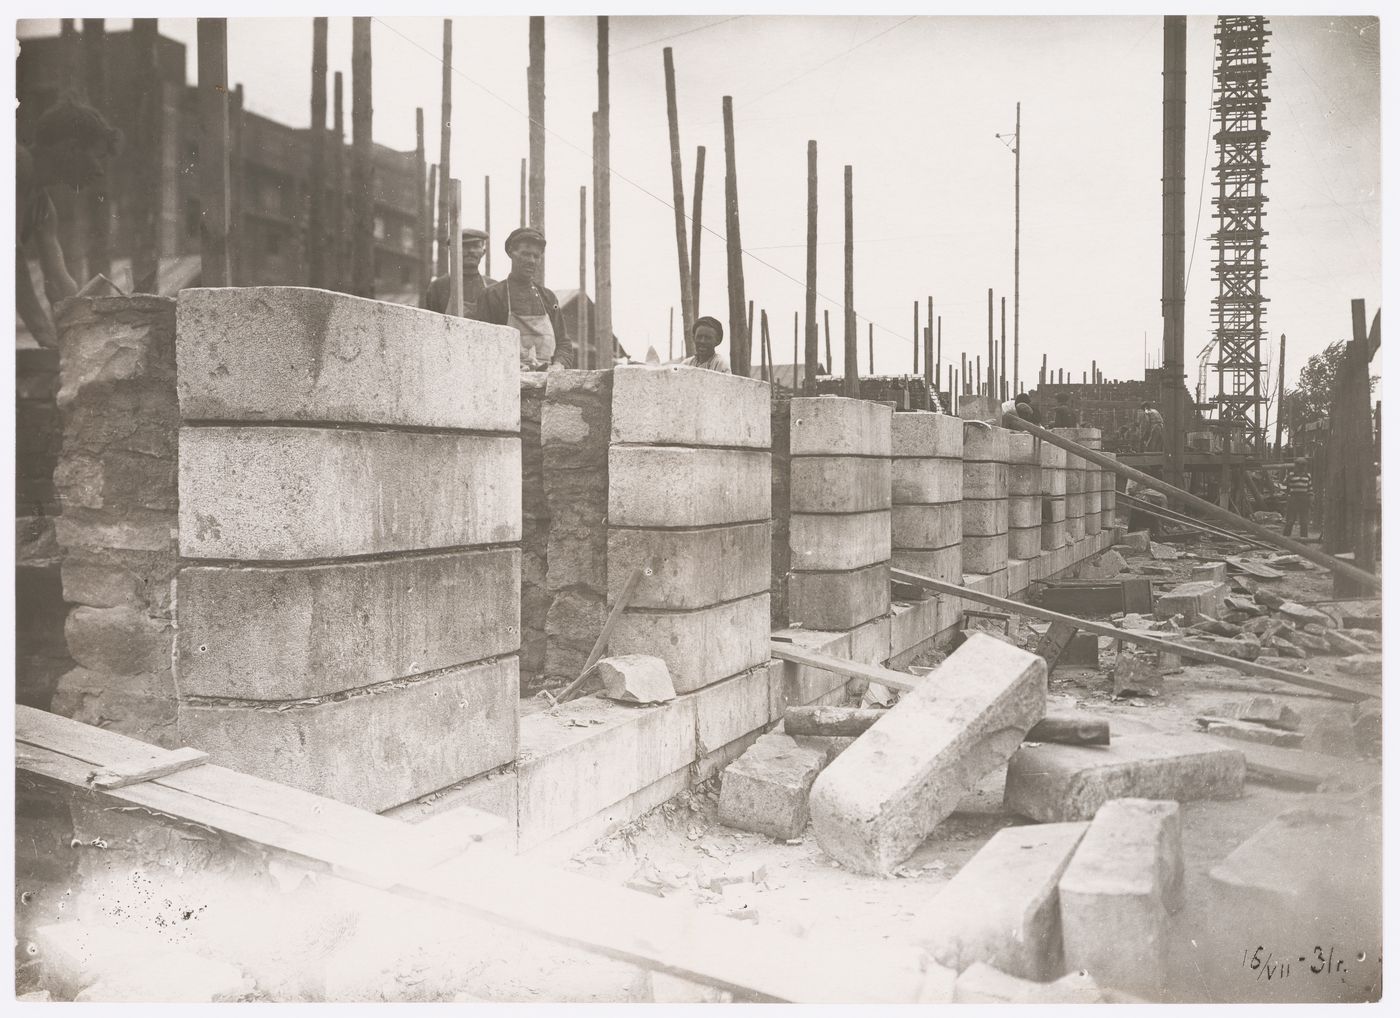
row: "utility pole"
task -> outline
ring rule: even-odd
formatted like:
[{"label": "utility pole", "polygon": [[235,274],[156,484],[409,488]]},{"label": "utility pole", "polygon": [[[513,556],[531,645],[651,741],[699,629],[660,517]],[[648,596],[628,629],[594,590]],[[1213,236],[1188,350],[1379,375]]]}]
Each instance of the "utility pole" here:
[{"label": "utility pole", "polygon": [[[229,219],[227,44],[227,20],[220,18],[198,18],[197,23],[198,84],[200,114],[200,152],[199,169],[200,197],[201,283],[207,287],[226,287],[232,284],[229,253],[228,223]],[[321,113],[324,126],[324,68],[322,68],[321,89]]]},{"label": "utility pole", "polygon": [[[110,252],[111,217],[106,182],[99,181],[89,189],[87,197],[87,212],[88,236],[86,241],[88,270],[90,274],[111,275]],[[102,113],[108,114],[105,20],[84,18],[82,26],[82,44],[88,102]]]},{"label": "utility pole", "polygon": [[[134,240],[131,260],[133,292],[157,294],[160,257],[160,221],[159,210],[163,172],[163,80],[153,72],[140,84],[134,152],[136,157],[134,169],[135,181],[132,198],[132,229],[128,235]],[[158,68],[158,23],[154,18],[135,18],[132,25],[131,38],[136,66]]]},{"label": "utility pole", "polygon": [[[545,228],[545,19],[541,16],[531,16],[529,23],[529,64],[527,74],[529,125],[529,225],[547,236]],[[542,285],[546,277],[543,254],[535,277]]]},{"label": "utility pole", "polygon": [[417,107],[415,113],[416,139],[414,170],[415,193],[417,200],[417,221],[415,233],[417,252],[417,269],[418,291],[420,297],[426,294],[431,278],[431,225],[427,193],[425,189],[426,157],[424,111],[422,107]]},{"label": "utility pole", "polygon": [[[726,239],[730,328],[734,335],[731,368],[734,374],[746,377],[750,374],[752,347],[750,331],[745,322],[744,312],[746,300],[742,255],[737,176],[737,158],[734,128],[732,96],[724,96],[722,100],[722,113],[726,168],[725,183]],[[694,299],[698,302],[698,280],[699,220],[697,211],[696,234],[697,291]]]},{"label": "utility pole", "polygon": [[860,398],[860,384],[858,366],[858,346],[854,300],[853,237],[853,168],[848,163],[844,168],[844,209],[845,213],[844,254],[845,279],[844,296],[844,321],[843,338],[845,351],[844,380],[845,394],[851,398]]},{"label": "utility pole", "polygon": [[[691,264],[690,272],[692,299],[696,307],[696,315],[699,316],[702,230],[703,191],[704,187],[705,147],[698,145],[696,155],[694,185],[692,197],[691,238],[690,252]],[[735,345],[731,345],[731,350],[735,349]]]},{"label": "utility pole", "polygon": [[439,195],[437,233],[437,275],[447,275],[449,268],[449,227],[452,186],[451,149],[452,85],[451,71],[452,61],[452,19],[443,19],[440,133],[439,180]]},{"label": "utility pole", "polygon": [[610,129],[609,36],[609,18],[601,15],[597,20],[597,57],[598,105],[595,117],[594,248],[594,330],[608,350],[607,361],[612,361],[610,203]]},{"label": "utility pole", "polygon": [[353,212],[352,293],[364,297],[374,297],[374,252],[372,134],[372,78],[371,17],[352,18],[352,206]]},{"label": "utility pole", "polygon": [[998,377],[999,382],[998,389],[998,399],[1005,401],[1008,397],[1007,388],[1006,361],[1006,300],[1004,296],[1000,299],[1000,321],[1001,325],[1000,338],[1000,361]]},{"label": "utility pole", "polygon": [[[1180,487],[1183,482],[1185,435],[1185,371],[1184,348],[1185,266],[1185,128],[1186,106],[1186,17],[1167,15],[1164,19],[1164,64],[1162,210],[1163,232],[1162,267],[1162,305],[1164,324],[1162,377],[1164,477],[1169,484]],[[1222,498],[1229,499],[1229,455],[1230,437],[1228,428],[1225,436],[1226,459],[1222,477]],[[1217,418],[1228,423],[1231,415],[1222,412]]]},{"label": "utility pole", "polygon": [[816,373],[818,361],[818,345],[816,315],[817,257],[817,142],[809,139],[807,153],[808,172],[807,177],[807,217],[805,310],[806,314],[806,338],[804,356],[804,378],[803,391],[808,395],[816,394]]},{"label": "utility pole", "polygon": [[685,224],[685,211],[673,53],[669,46],[663,49],[663,58],[673,189],[673,201],[679,273],[684,348],[687,356],[692,354],[692,339],[695,316],[690,280],[690,262]]}]

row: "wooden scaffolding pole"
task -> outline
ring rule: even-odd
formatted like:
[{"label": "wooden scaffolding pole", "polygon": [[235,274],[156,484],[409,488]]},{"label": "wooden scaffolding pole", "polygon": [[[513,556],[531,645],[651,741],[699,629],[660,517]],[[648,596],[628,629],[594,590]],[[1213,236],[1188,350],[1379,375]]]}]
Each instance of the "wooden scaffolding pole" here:
[{"label": "wooden scaffolding pole", "polygon": [[816,316],[818,203],[817,198],[817,142],[809,139],[807,151],[807,217],[805,306],[806,336],[804,357],[803,390],[808,396],[816,393],[816,377],[818,362],[818,341]]},{"label": "wooden scaffolding pole", "polygon": [[873,346],[874,342],[873,331],[873,322],[868,322],[868,373],[872,378],[875,374]]},{"label": "wooden scaffolding pole", "polygon": [[440,181],[436,231],[437,249],[437,275],[446,275],[449,270],[449,258],[448,235],[450,216],[452,167],[451,163],[453,26],[452,19],[444,19],[442,33],[442,64],[440,118],[440,145],[438,165]]},{"label": "wooden scaffolding pole", "polygon": [[987,395],[995,395],[995,356],[994,319],[995,303],[992,288],[988,288],[987,324],[988,364],[985,379],[982,379],[980,361],[979,365],[979,381],[985,381]]},{"label": "wooden scaffolding pole", "polygon": [[663,58],[672,176],[673,206],[675,223],[682,317],[683,342],[686,356],[693,354],[692,337],[695,315],[690,279],[690,260],[685,223],[685,205],[682,173],[673,53],[669,46],[663,49]]},{"label": "wooden scaffolding pole", "polygon": [[[160,255],[160,208],[163,172],[163,81],[157,73],[141,76],[142,83],[138,86],[133,168],[135,180],[132,190],[133,210],[131,264],[133,293],[157,293]],[[131,33],[135,67],[158,68],[158,23],[154,18],[135,18]]]},{"label": "wooden scaffolding pole", "polygon": [[[330,197],[328,258],[330,265],[330,289],[346,292],[350,290],[349,247],[346,241],[346,183],[343,74],[337,70],[333,78],[333,120],[330,167],[331,198]],[[446,187],[444,176],[439,186]]]},{"label": "wooden scaffolding pole", "polygon": [[[427,256],[428,274],[430,279],[437,275],[435,246],[438,229],[436,211],[438,207],[438,167],[435,162],[428,167],[426,196],[427,224]],[[489,258],[489,243],[486,251]]]},{"label": "wooden scaffolding pole", "polygon": [[[699,317],[701,287],[700,282],[701,265],[703,193],[704,186],[705,146],[698,146],[696,153],[694,185],[692,199],[690,258],[691,260],[690,277],[692,300],[696,309],[696,316]],[[735,348],[731,336],[731,350]]]},{"label": "wooden scaffolding pole", "polygon": [[737,177],[737,160],[731,96],[723,96],[722,112],[726,167],[725,185],[726,243],[730,322],[734,338],[731,350],[731,369],[734,374],[748,377],[751,366],[751,338],[744,317],[746,299],[743,267]]},{"label": "wooden scaffolding pole", "polygon": [[461,317],[463,312],[463,284],[461,227],[460,223],[461,193],[460,181],[451,177],[448,181],[449,202],[448,221],[449,241],[448,245],[449,255],[449,290],[447,314],[456,317]]},{"label": "wooden scaffolding pole", "polygon": [[579,247],[578,288],[576,300],[576,344],[578,368],[593,368],[602,366],[594,354],[591,342],[587,334],[586,294],[587,244],[587,186],[579,186]]},{"label": "wooden scaffolding pole", "polygon": [[998,400],[1005,400],[1009,398],[1007,391],[1008,381],[1006,370],[1006,299],[1004,295],[1000,300],[1001,323],[999,357],[1000,355],[998,381]]},{"label": "wooden scaffolding pole", "polygon": [[[229,220],[229,147],[227,69],[227,20],[220,18],[198,18],[197,23],[197,46],[200,135],[199,149],[201,285],[207,287],[226,287],[232,285],[229,252],[228,224]],[[322,77],[322,121],[324,121],[324,67]]]},{"label": "wooden scaffolding pole", "polygon": [[597,20],[597,57],[598,107],[595,115],[594,248],[594,284],[595,288],[594,327],[600,349],[608,350],[603,364],[610,364],[614,355],[612,347],[611,299],[610,164],[609,17],[599,16]]},{"label": "wooden scaffolding pole", "polygon": [[[545,171],[546,165],[545,142],[545,19],[541,16],[531,16],[529,23],[529,62],[527,74],[529,123],[529,225],[547,236],[545,228]],[[547,277],[544,264],[546,256],[542,255],[534,277],[542,284]]]},{"label": "wooden scaffolding pole", "polygon": [[860,398],[860,382],[858,366],[858,345],[854,299],[853,220],[853,167],[847,163],[843,168],[844,186],[844,322],[843,337],[845,353],[844,380],[845,394],[851,398]]},{"label": "wooden scaffolding pole", "polygon": [[919,349],[921,344],[920,323],[920,303],[916,298],[913,302],[913,360],[912,373],[917,376],[919,369]]},{"label": "wooden scaffolding pole", "polygon": [[823,308],[823,326],[825,345],[825,371],[829,378],[832,374],[833,363],[832,358],[830,329],[829,316],[829,308]]},{"label": "wooden scaffolding pole", "polygon": [[315,17],[313,21],[311,84],[310,161],[308,187],[307,246],[308,286],[325,289],[327,280],[325,212],[327,89],[327,57],[328,17]]},{"label": "wooden scaffolding pole", "polygon": [[[86,204],[87,236],[85,240],[88,275],[100,274],[111,277],[111,204],[108,198],[107,183],[104,179],[89,187],[85,198]],[[86,91],[89,104],[111,119],[107,73],[105,21],[101,19],[84,18],[82,25],[82,44]]]},{"label": "wooden scaffolding pole", "polygon": [[415,195],[417,200],[417,209],[415,234],[417,261],[417,290],[420,301],[426,294],[431,278],[431,249],[432,223],[425,175],[426,171],[425,127],[423,107],[417,107],[415,113],[416,139],[414,170]]},{"label": "wooden scaffolding pole", "polygon": [[352,294],[365,297],[374,297],[374,248],[372,104],[372,78],[371,17],[352,18],[352,153],[351,180],[353,220],[352,270]]},{"label": "wooden scaffolding pole", "polygon": [[522,228],[526,226],[528,221],[528,158],[522,158],[520,162],[519,217],[519,226]]},{"label": "wooden scaffolding pole", "polygon": [[934,356],[934,318],[932,298],[930,294],[927,298],[927,312],[923,335],[924,343],[924,376],[926,400],[925,409],[932,409],[936,400],[936,380]]}]

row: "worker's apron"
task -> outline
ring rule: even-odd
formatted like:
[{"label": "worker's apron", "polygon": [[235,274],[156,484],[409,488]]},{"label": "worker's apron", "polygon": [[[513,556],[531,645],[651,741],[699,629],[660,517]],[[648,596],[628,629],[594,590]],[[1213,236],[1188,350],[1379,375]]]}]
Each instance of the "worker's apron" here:
[{"label": "worker's apron", "polygon": [[[510,288],[507,284],[508,325],[517,329],[520,336],[520,349],[522,361],[531,359],[548,363],[552,360],[556,347],[556,340],[552,324],[548,313],[537,315],[516,314],[511,306]],[[539,295],[538,286],[534,291]],[[544,304],[542,295],[540,304]]]}]

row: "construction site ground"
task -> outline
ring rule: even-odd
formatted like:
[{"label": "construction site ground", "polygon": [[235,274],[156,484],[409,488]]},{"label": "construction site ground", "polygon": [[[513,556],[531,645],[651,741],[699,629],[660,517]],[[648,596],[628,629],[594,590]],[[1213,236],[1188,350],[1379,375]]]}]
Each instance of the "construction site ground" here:
[{"label": "construction site ground", "polygon": [[[571,859],[568,868],[588,876],[692,903],[697,907],[796,934],[848,932],[896,952],[915,950],[919,919],[935,907],[936,895],[998,829],[1029,821],[1001,811],[1003,771],[992,773],[890,878],[850,873],[825,855],[810,832],[794,844],[721,826],[717,819],[718,779],[675,798]],[[1355,784],[1380,783],[1379,760],[1352,760],[1353,784],[1341,790],[1299,791],[1248,780],[1242,799],[1182,803],[1186,904],[1172,919],[1168,982],[1174,1002],[1341,1002],[1378,998],[1380,905],[1373,892],[1378,887],[1380,808],[1370,813],[1377,837],[1348,854],[1318,844],[1331,866],[1356,873],[1357,898],[1316,903],[1313,913],[1283,927],[1264,913],[1245,914],[1222,901],[1208,871],[1283,810],[1355,796]],[[1215,713],[1222,704],[1264,693],[1299,712],[1304,732],[1321,713],[1350,706],[1309,690],[1215,666],[1190,666],[1166,677],[1164,696],[1115,700],[1112,695],[1112,640],[1100,639],[1100,669],[1058,667],[1050,679],[1048,713],[1085,712],[1109,719],[1114,735],[1151,731],[1199,731],[1194,718]],[[1225,542],[1189,546],[1181,559],[1157,563],[1145,555],[1128,559],[1127,577],[1149,562],[1159,570],[1152,579],[1186,581],[1193,566],[1250,550]],[[1331,576],[1309,566],[1272,583],[1297,602],[1332,598]],[[611,990],[598,984],[596,966],[591,966],[580,999],[636,999],[621,970]],[[1032,650],[1046,626],[1022,615],[1011,638]],[[566,991],[576,960],[549,974],[550,996]],[[1336,659],[1318,655],[1305,662],[1313,674],[1333,675]],[[1332,971],[1314,972],[1318,948],[1333,955]],[[508,993],[496,998],[489,979],[473,991],[488,999],[521,999]],[[1318,860],[1297,859],[1299,882]],[[1290,960],[1288,974],[1265,965]],[[1344,952],[1346,972],[1335,970]]]}]

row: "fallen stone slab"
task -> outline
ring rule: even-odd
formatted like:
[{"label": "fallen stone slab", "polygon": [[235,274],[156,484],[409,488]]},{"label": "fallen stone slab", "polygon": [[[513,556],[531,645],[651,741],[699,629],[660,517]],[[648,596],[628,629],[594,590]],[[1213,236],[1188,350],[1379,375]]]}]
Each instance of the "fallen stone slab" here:
[{"label": "fallen stone slab", "polygon": [[985,963],[1013,976],[1039,981],[1053,978],[1063,971],[1058,894],[1059,880],[1089,825],[1079,822],[1009,827],[996,833],[926,907],[926,918],[916,919],[916,937],[938,963],[961,972],[975,963]]},{"label": "fallen stone slab", "polygon": [[1346,657],[1336,662],[1337,669],[1347,675],[1374,677],[1380,678],[1382,672],[1382,660],[1380,654],[1360,654]]},{"label": "fallen stone slab", "polygon": [[1303,745],[1303,733],[1286,731],[1251,722],[1225,718],[1203,716],[1196,719],[1197,725],[1207,734],[1249,742],[1288,747],[1297,747]]},{"label": "fallen stone slab", "polygon": [[1254,598],[1257,603],[1266,609],[1271,610],[1275,610],[1281,607],[1285,603],[1285,599],[1272,591],[1262,588],[1255,590]]},{"label": "fallen stone slab", "polygon": [[1291,601],[1285,601],[1275,610],[1281,617],[1297,626],[1303,626],[1309,624],[1314,624],[1327,628],[1337,628],[1337,623],[1326,613],[1314,608]]},{"label": "fallen stone slab", "polygon": [[1041,983],[1008,974],[983,962],[978,962],[961,975],[953,986],[953,1004],[1100,1004],[1109,1002],[1091,976],[1084,972],[1073,972],[1050,983]]},{"label": "fallen stone slab", "polygon": [[814,781],[827,762],[817,750],[801,746],[789,736],[769,734],[761,737],[722,773],[719,806],[719,820],[723,825],[786,840],[799,837],[807,826],[809,815],[808,797]]},{"label": "fallen stone slab", "polygon": [[1125,646],[1118,653],[1112,673],[1114,697],[1146,696],[1157,697],[1164,693],[1162,675],[1157,665],[1157,651],[1144,651]]},{"label": "fallen stone slab", "polygon": [[1108,579],[1116,577],[1127,567],[1126,562],[1121,554],[1111,548],[1084,562],[1078,567],[1077,576],[1082,579]]},{"label": "fallen stone slab", "polygon": [[1148,550],[1152,559],[1163,561],[1170,561],[1178,559],[1181,556],[1179,550],[1169,544],[1154,542],[1150,542]]},{"label": "fallen stone slab", "polygon": [[1373,648],[1340,631],[1328,629],[1323,631],[1323,638],[1334,654],[1346,656],[1370,653]]},{"label": "fallen stone slab", "polygon": [[1246,754],[1215,739],[1194,733],[1150,734],[1119,736],[1108,747],[1049,744],[1021,747],[1009,760],[1003,804],[1007,810],[1043,823],[1092,819],[1104,802],[1125,796],[1182,801],[1237,798],[1242,794],[1246,768]]},{"label": "fallen stone slab", "polygon": [[1098,812],[1060,880],[1061,923],[1066,967],[1086,971],[1099,983],[1156,997],[1165,989],[1169,914],[1183,905],[1184,862],[1180,842],[1180,816],[1178,803],[1133,798],[1108,801]]},{"label": "fallen stone slab", "polygon": [[1149,531],[1136,531],[1126,533],[1121,541],[1122,545],[1133,551],[1144,552],[1150,551],[1151,544]]},{"label": "fallen stone slab", "polygon": [[625,703],[642,704],[665,703],[677,697],[666,662],[660,658],[647,655],[632,654],[605,658],[597,661],[597,672],[603,686],[603,696],[608,699]]},{"label": "fallen stone slab", "polygon": [[[1191,634],[1177,639],[1184,648],[1196,648],[1248,661],[1256,660],[1261,652],[1262,644],[1242,637],[1236,638],[1229,638],[1203,634]],[[1194,660],[1187,650],[1183,649],[1181,656],[1189,660]]]},{"label": "fallen stone slab", "polygon": [[1106,719],[1072,714],[1048,715],[1029,730],[1025,738],[1025,742],[1052,742],[1076,745],[1109,745],[1111,738],[1110,724]]},{"label": "fallen stone slab", "polygon": [[855,741],[855,736],[791,735],[795,742],[800,746],[814,750],[821,755],[824,767],[829,764]]},{"label": "fallen stone slab", "polygon": [[1245,701],[1238,701],[1222,705],[1211,712],[1213,716],[1263,724],[1295,732],[1301,730],[1302,720],[1298,712],[1291,707],[1267,696],[1257,696]]},{"label": "fallen stone slab", "polygon": [[1382,638],[1380,633],[1365,629],[1353,628],[1343,628],[1339,633],[1363,645],[1367,652],[1379,652],[1382,648]]},{"label": "fallen stone slab", "polygon": [[1190,578],[1194,581],[1221,583],[1227,583],[1227,567],[1225,562],[1211,562],[1192,567]]},{"label": "fallen stone slab", "polygon": [[932,674],[907,694],[819,776],[811,791],[811,813],[817,839],[828,855],[859,872],[884,874],[908,857],[984,775],[1006,763],[1026,733],[1045,713],[1046,671],[1043,659],[982,633],[974,633]]}]

